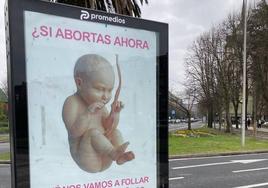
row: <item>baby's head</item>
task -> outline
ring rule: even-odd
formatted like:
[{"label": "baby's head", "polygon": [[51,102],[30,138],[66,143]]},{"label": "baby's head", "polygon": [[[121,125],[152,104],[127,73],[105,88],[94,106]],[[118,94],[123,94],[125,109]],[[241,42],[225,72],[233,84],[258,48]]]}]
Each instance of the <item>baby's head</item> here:
[{"label": "baby's head", "polygon": [[105,104],[109,102],[111,98],[111,95],[114,84],[115,77],[113,69],[111,65],[106,59],[99,55],[95,54],[87,54],[80,57],[77,61],[74,68],[74,77],[77,88],[77,92],[82,99],[89,105],[95,102],[101,102]]}]

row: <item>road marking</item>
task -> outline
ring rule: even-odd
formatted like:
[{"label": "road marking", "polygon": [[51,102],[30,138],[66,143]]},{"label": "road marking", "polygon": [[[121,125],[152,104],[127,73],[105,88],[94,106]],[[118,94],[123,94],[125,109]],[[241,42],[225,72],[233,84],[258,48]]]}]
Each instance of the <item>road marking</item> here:
[{"label": "road marking", "polygon": [[0,167],[6,167],[10,166],[10,164],[0,164]]},{"label": "road marking", "polygon": [[174,167],[172,168],[173,170],[180,169],[193,168],[198,167],[213,166],[218,165],[231,164],[235,162],[230,161],[232,162],[227,162],[215,163],[203,164],[197,165],[193,165],[178,167]]},{"label": "road marking", "polygon": [[263,186],[268,185],[268,182],[264,183],[262,183],[256,184],[248,185],[236,187],[233,188],[250,188],[259,187]]},{"label": "road marking", "polygon": [[183,177],[175,177],[173,178],[169,178],[169,181],[173,180],[177,180],[185,178]]},{"label": "road marking", "polygon": [[247,172],[255,171],[266,170],[268,169],[268,167],[263,167],[265,168],[261,168],[249,169],[243,170],[231,171],[234,173]]},{"label": "road marking", "polygon": [[248,160],[232,160],[233,162],[238,163],[247,164],[257,162],[264,161],[268,159],[250,159]]},{"label": "road marking", "polygon": [[224,158],[233,157],[248,156],[255,155],[259,155],[268,154],[266,153],[260,153],[256,154],[256,153],[254,154],[249,154],[233,155],[219,156],[215,156],[201,157],[185,158],[173,159],[169,159],[170,162],[175,161],[180,161],[189,160],[198,159],[202,159],[217,158]]},{"label": "road marking", "polygon": [[220,165],[224,165],[228,164],[239,163],[246,164],[256,162],[267,160],[268,159],[254,159],[252,160],[234,160],[227,162],[213,163],[203,164],[197,165],[193,165],[178,167],[174,167],[172,168],[173,170],[180,169],[192,168],[199,167],[213,166]]}]

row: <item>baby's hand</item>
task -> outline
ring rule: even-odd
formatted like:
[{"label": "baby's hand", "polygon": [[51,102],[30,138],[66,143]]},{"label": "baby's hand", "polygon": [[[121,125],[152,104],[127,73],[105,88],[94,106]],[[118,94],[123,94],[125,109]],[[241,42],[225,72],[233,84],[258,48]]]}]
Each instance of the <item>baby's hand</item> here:
[{"label": "baby's hand", "polygon": [[86,109],[91,113],[95,113],[99,110],[104,107],[105,104],[102,102],[96,102],[92,104]]},{"label": "baby's hand", "polygon": [[112,108],[112,112],[118,113],[119,112],[124,108],[124,105],[122,101],[117,101],[113,102],[111,106]]}]

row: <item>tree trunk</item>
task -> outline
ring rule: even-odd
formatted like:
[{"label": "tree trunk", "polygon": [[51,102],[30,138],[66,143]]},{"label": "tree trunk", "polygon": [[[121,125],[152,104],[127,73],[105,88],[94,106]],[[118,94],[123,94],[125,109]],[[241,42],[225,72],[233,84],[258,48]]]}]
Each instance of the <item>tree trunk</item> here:
[{"label": "tree trunk", "polygon": [[238,119],[238,105],[234,105],[235,118],[235,122],[236,128],[237,130],[239,128]]},{"label": "tree trunk", "polygon": [[229,107],[230,107],[229,104],[229,103],[224,105],[227,106],[225,108],[226,116],[225,114],[226,120],[226,132],[229,133],[231,132],[231,124],[230,120]]},{"label": "tree trunk", "polygon": [[253,133],[255,139],[257,135],[257,102],[256,98],[257,100],[256,94],[256,90],[254,85],[253,92],[254,92],[253,95],[253,117],[251,121],[252,121],[253,125]]},{"label": "tree trunk", "polygon": [[222,123],[222,115],[223,114],[219,113],[219,131],[221,131]]},{"label": "tree trunk", "polygon": [[208,128],[213,128],[213,110],[212,106],[209,106],[209,107],[208,111],[209,109],[208,114]]},{"label": "tree trunk", "polygon": [[189,113],[187,113],[188,121],[188,130],[191,130],[191,114]]},{"label": "tree trunk", "polygon": [[245,129],[248,130],[247,119],[247,113],[248,99],[248,82],[246,79],[246,92],[245,107],[245,118],[244,116],[245,122],[244,121],[245,126]]}]

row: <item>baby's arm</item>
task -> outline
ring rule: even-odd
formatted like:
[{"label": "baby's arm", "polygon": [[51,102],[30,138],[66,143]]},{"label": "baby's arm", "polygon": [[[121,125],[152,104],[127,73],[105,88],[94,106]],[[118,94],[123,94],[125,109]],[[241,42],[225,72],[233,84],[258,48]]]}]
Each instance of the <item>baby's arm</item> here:
[{"label": "baby's arm", "polygon": [[76,138],[81,136],[89,129],[90,123],[91,118],[96,110],[102,107],[102,104],[96,103],[87,108],[86,108],[80,103],[79,102],[77,98],[73,96],[67,98],[64,104],[63,109],[63,120],[65,124],[69,134],[72,138]]},{"label": "baby's arm", "polygon": [[80,106],[78,101],[76,100],[74,96],[70,96],[72,97],[68,97],[65,102],[63,108],[63,120],[70,136],[74,138],[80,137],[83,133],[87,130],[89,121],[88,114],[88,112],[84,110],[85,111],[81,113],[81,106]]}]

